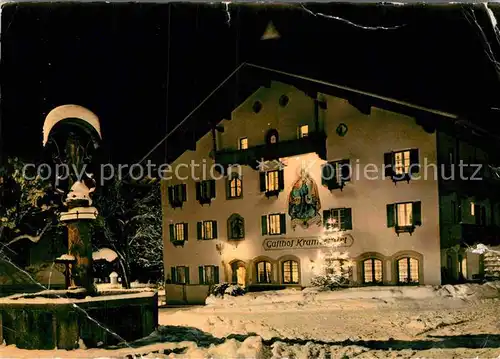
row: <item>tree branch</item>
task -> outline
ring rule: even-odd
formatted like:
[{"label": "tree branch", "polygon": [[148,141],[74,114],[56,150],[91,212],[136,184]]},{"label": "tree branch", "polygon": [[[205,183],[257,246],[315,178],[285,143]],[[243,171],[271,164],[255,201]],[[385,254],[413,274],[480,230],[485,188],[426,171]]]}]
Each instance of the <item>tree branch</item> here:
[{"label": "tree branch", "polygon": [[52,225],[49,221],[46,225],[38,235],[34,236],[26,234],[20,235],[16,237],[4,246],[6,246],[7,247],[16,242],[23,239],[28,239],[32,242],[35,243],[39,242],[39,241],[45,233]]}]

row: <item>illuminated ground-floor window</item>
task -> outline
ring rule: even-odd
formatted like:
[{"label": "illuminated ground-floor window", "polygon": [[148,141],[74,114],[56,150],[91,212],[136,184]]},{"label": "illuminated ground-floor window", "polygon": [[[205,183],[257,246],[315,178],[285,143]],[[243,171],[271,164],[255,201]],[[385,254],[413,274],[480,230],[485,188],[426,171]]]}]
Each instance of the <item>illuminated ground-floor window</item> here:
[{"label": "illuminated ground-floor window", "polygon": [[282,267],[282,273],[283,283],[286,284],[298,284],[299,282],[299,265],[297,261],[292,260],[288,260],[283,262]]},{"label": "illuminated ground-floor window", "polygon": [[383,277],[383,269],[382,260],[371,258],[363,261],[363,284],[373,284],[382,283]]},{"label": "illuminated ground-floor window", "polygon": [[398,278],[398,284],[410,284],[408,283],[419,284],[419,263],[418,259],[407,257],[399,259],[397,262]]}]

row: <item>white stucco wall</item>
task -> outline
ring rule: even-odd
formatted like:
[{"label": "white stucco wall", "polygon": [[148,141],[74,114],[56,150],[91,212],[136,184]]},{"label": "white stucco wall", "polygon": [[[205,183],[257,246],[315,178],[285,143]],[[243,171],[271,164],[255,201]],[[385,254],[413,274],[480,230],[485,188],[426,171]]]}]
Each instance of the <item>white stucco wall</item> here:
[{"label": "white stucco wall", "polygon": [[[189,266],[191,283],[198,283],[198,265],[219,265],[221,281],[231,281],[229,263],[237,259],[247,263],[247,280],[252,283],[253,260],[261,255],[276,261],[281,257],[293,255],[301,260],[301,285],[308,285],[311,277],[311,261],[317,257],[319,251],[301,249],[264,251],[262,241],[270,236],[261,235],[261,215],[279,212],[288,213],[288,196],[304,160],[309,167],[309,174],[317,182],[322,209],[348,207],[352,208],[353,229],[350,233],[354,239],[353,245],[347,249],[353,259],[367,252],[377,252],[385,258],[384,266],[386,282],[395,280],[393,256],[411,251],[423,256],[421,282],[428,284],[440,284],[440,260],[438,186],[431,170],[429,178],[394,184],[390,179],[383,178],[384,153],[418,147],[420,163],[436,163],[436,136],[425,132],[411,118],[372,107],[371,115],[363,115],[345,100],[323,95],[328,104],[327,110],[319,110],[320,125],[327,133],[328,161],[350,159],[353,167],[352,179],[343,190],[330,191],[321,185],[321,166],[324,162],[314,153],[286,159],[285,188],[278,198],[266,198],[259,188],[259,173],[246,166],[242,166],[243,182],[243,198],[226,200],[226,179],[216,180],[216,197],[210,205],[201,206],[195,199],[195,183],[192,179],[182,180],[175,178],[163,181],[164,235],[165,274],[169,275],[171,266]],[[248,137],[250,147],[263,143],[267,130],[273,128],[279,130],[280,140],[296,138],[298,125],[308,124],[310,133],[314,127],[313,101],[295,88],[275,83],[269,89],[261,89],[233,112],[232,121],[223,121],[224,133],[218,135],[218,148],[237,149],[239,137]],[[407,233],[397,235],[392,228],[387,228],[386,204],[407,201],[422,201],[422,223],[411,236]],[[175,170],[179,164],[200,163],[214,163],[208,156],[212,148],[212,134],[207,134],[198,142],[196,151],[187,151],[171,165]],[[215,240],[197,241],[196,236],[196,223],[203,220],[218,220],[218,238],[225,245],[222,254],[217,253]],[[173,209],[168,205],[165,189],[175,183],[187,183],[187,200],[182,209]],[[245,218],[245,240],[227,242],[227,218],[235,212]],[[168,224],[186,221],[189,225],[189,240],[181,247],[175,247],[170,243]],[[292,230],[288,214],[286,237],[317,236],[324,230],[319,227]],[[368,179],[363,173],[363,165],[372,164],[378,167],[377,179]],[[341,122],[349,126],[346,137],[339,137],[334,131]],[[277,101],[284,93],[290,98],[288,106],[282,109]],[[252,104],[257,99],[264,104],[259,114],[252,113]],[[181,176],[188,177],[191,170],[186,166],[177,171]],[[272,273],[278,279],[278,261]],[[359,280],[358,270],[353,268],[354,280]],[[199,177],[203,171],[198,167],[193,173]],[[367,175],[374,177],[373,168]]]}]

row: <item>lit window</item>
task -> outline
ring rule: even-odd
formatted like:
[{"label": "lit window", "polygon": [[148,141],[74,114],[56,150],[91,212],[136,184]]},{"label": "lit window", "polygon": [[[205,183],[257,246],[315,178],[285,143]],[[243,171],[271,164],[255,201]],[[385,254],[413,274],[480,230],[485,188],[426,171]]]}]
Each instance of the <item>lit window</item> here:
[{"label": "lit window", "polygon": [[205,221],[203,222],[202,223],[202,239],[213,239],[214,237],[214,230],[213,221]]},{"label": "lit window", "polygon": [[419,283],[419,261],[414,258],[403,258],[398,260],[397,264],[398,268],[398,281],[400,284],[407,283]]},{"label": "lit window", "polygon": [[248,149],[248,138],[246,137],[242,138],[240,138],[239,143],[239,149],[242,150]]},{"label": "lit window", "polygon": [[401,227],[409,226],[413,226],[412,217],[412,207],[413,209],[412,203],[398,203],[400,204],[396,204],[397,216],[397,225]]},{"label": "lit window", "polygon": [[266,262],[265,261],[257,263],[257,269],[256,267],[257,273],[257,282],[260,283],[271,283],[272,279],[272,275],[271,277],[272,271],[272,267],[270,262]]},{"label": "lit window", "polygon": [[410,156],[410,151],[401,151],[403,152],[398,152],[394,153],[394,170],[396,175],[400,175],[407,174],[409,173],[410,165],[411,165]]},{"label": "lit window", "polygon": [[241,178],[237,175],[234,175],[230,178],[228,188],[229,191],[228,198],[237,198],[241,197],[242,193],[242,182]]},{"label": "lit window", "polygon": [[182,223],[177,223],[175,226],[175,239],[178,240],[184,240],[184,224]]},{"label": "lit window", "polygon": [[174,224],[170,224],[170,238],[171,242],[187,241],[187,228],[188,224],[186,223],[178,223]]},{"label": "lit window", "polygon": [[470,209],[472,217],[473,216],[475,216],[475,206],[474,202],[471,202],[471,209]]},{"label": "lit window", "polygon": [[368,259],[363,262],[363,283],[378,283],[382,282],[382,261],[377,259]]},{"label": "lit window", "polygon": [[307,137],[308,135],[308,125],[303,125],[299,127],[299,138]]},{"label": "lit window", "polygon": [[338,208],[336,209],[325,210],[323,215],[324,217],[324,225],[327,230],[334,230],[343,231],[352,229],[352,212],[351,208]]},{"label": "lit window", "polygon": [[279,176],[278,171],[270,171],[266,172],[266,190],[269,191],[275,191],[279,190]]},{"label": "lit window", "polygon": [[286,284],[298,284],[299,282],[299,274],[298,261],[289,260],[284,262],[283,263],[282,273],[283,277],[283,283]]},{"label": "lit window", "polygon": [[281,234],[281,227],[280,214],[271,214],[270,216],[269,214],[269,219],[268,223],[269,228],[268,229],[268,233],[271,235]]}]

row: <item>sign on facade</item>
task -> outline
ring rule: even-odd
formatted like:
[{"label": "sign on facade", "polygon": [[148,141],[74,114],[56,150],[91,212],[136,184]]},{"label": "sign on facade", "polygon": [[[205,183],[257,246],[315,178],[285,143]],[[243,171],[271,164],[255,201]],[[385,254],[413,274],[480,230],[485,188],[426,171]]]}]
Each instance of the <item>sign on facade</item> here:
[{"label": "sign on facade", "polygon": [[304,237],[288,238],[284,237],[278,238],[266,238],[263,242],[263,246],[266,251],[271,250],[301,249],[316,249],[329,247],[331,244],[335,244],[339,247],[352,247],[354,240],[351,234],[344,234],[342,235],[328,238],[310,237]]}]

